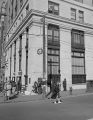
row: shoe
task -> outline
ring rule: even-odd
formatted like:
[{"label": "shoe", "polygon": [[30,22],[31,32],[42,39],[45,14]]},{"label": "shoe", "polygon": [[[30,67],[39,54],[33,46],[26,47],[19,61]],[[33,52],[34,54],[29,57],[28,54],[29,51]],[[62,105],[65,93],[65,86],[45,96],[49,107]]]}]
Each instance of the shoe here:
[{"label": "shoe", "polygon": [[48,99],[51,99],[49,96]]},{"label": "shoe", "polygon": [[61,99],[60,102],[63,102]]},{"label": "shoe", "polygon": [[55,104],[57,104],[56,100],[54,103]]},{"label": "shoe", "polygon": [[63,102],[59,101],[58,101],[59,104]]}]

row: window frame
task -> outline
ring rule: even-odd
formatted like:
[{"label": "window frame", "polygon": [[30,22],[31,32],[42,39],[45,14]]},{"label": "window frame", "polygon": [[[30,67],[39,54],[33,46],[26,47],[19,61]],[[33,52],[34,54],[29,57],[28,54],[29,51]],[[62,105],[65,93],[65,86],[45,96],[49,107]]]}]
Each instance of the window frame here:
[{"label": "window frame", "polygon": [[9,18],[8,16],[9,20],[8,21],[10,27],[10,6],[9,8]]},{"label": "window frame", "polygon": [[17,15],[17,11],[18,13],[17,9],[18,11],[18,1],[16,0],[15,9],[15,18]]},{"label": "window frame", "polygon": [[22,8],[23,4],[23,0],[20,0],[20,8]]},{"label": "window frame", "polygon": [[26,16],[28,14],[29,10],[29,3],[26,7]]},{"label": "window frame", "polygon": [[13,12],[11,15],[11,23],[13,23]]},{"label": "window frame", "polygon": [[[48,26],[48,42],[52,43],[56,43],[59,44],[60,42],[60,31],[59,26],[50,24]],[[59,32],[58,33],[57,32],[58,36],[55,36],[55,32],[54,34],[55,31]],[[50,36],[49,32],[50,30],[52,34]]]},{"label": "window frame", "polygon": [[12,8],[11,19],[12,24],[13,22],[13,10],[14,0],[11,1]]},{"label": "window frame", "polygon": [[[72,62],[72,84],[77,84],[86,83],[86,78],[85,63],[85,50],[84,46],[85,48],[84,41],[84,31],[83,31],[72,29],[71,34],[71,45],[72,56],[71,56],[73,64]],[[73,33],[81,34],[79,35],[83,36],[83,46],[81,42],[79,43],[81,44],[73,44],[73,35],[72,34],[75,34]],[[75,63],[75,59],[72,58],[76,58],[76,61]]]},{"label": "window frame", "polygon": [[[47,61],[48,61],[48,68],[49,68],[50,73],[47,74],[58,75],[59,74],[59,68],[60,68],[60,49],[55,49],[55,48],[49,48],[48,51],[51,51],[47,53],[49,58],[50,57],[50,59],[47,58]],[[56,74],[55,72],[53,71],[55,68],[57,68],[56,70],[58,70]],[[54,59],[54,57],[57,58],[57,59],[53,60],[52,59]],[[52,73],[51,73],[51,69],[52,69]],[[50,66],[51,66],[51,69],[50,69]],[[56,61],[58,59],[58,61]],[[51,58],[53,58],[51,59]],[[53,51],[54,51],[54,52]],[[51,61],[50,61],[51,60]]]},{"label": "window frame", "polygon": [[[85,46],[85,43],[84,43],[84,32],[79,30],[72,29],[72,31],[71,31],[71,45],[72,47],[83,48],[84,49],[85,48],[84,46]],[[77,38],[76,36],[78,36],[78,39],[77,40],[75,38]],[[75,35],[77,35],[75,36]],[[78,41],[76,42],[76,41]]]},{"label": "window frame", "polygon": [[[83,52],[78,52],[72,51],[73,55],[72,56],[72,69],[73,67],[77,67],[80,68],[78,67],[84,68],[84,73],[81,74],[85,74],[85,53]],[[83,58],[83,64],[81,65],[79,60],[81,59],[82,60]],[[74,53],[80,53],[80,56],[79,56]],[[77,58],[75,59],[74,60],[74,64],[73,62],[73,58]],[[81,55],[82,53],[83,55],[84,56]],[[76,60],[76,61],[75,62],[75,60]],[[77,63],[77,61],[78,61],[78,62]],[[73,75],[73,72],[72,73]],[[75,74],[76,74],[76,73],[75,72]]]},{"label": "window frame", "polygon": [[[48,9],[48,13],[56,15],[59,15],[59,4],[51,1],[48,1]],[[52,5],[52,9],[51,12],[49,8],[51,8],[49,6]],[[58,8],[58,10],[55,10],[54,7],[57,6]]]},{"label": "window frame", "polygon": [[[81,52],[72,51],[72,53],[78,53],[82,54],[83,53],[84,55],[84,56],[77,56],[73,54],[72,56],[72,60],[74,58],[78,58],[78,60],[83,58],[83,65],[73,65],[72,63],[72,84],[77,84],[86,83],[86,75],[85,66],[85,52]],[[81,68],[82,72],[82,73],[79,71]],[[74,74],[73,72],[74,70]],[[74,60],[74,62],[75,62],[75,61]]]},{"label": "window frame", "polygon": [[76,9],[72,8],[71,9],[71,18],[72,20],[76,20]]},{"label": "window frame", "polygon": [[[80,9],[78,13],[79,13],[79,22],[83,23],[84,22],[84,11],[81,11]],[[81,14],[82,13],[82,14]],[[82,15],[82,16],[81,16]]]}]

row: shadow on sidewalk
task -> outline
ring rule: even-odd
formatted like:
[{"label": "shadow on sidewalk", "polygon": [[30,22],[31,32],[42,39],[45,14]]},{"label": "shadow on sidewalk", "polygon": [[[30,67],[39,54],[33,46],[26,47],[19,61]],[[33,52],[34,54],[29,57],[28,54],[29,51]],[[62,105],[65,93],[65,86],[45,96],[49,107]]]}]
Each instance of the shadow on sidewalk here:
[{"label": "shadow on sidewalk", "polygon": [[[36,101],[45,100],[45,101],[50,99],[46,98],[43,98],[41,94],[39,95],[25,95],[19,94],[15,96],[13,96],[9,99],[11,100],[5,101],[5,103],[12,103],[23,102]],[[76,96],[86,94],[87,96],[88,92],[86,92],[86,89],[80,89],[82,90],[78,89],[80,90],[73,90],[71,95],[69,92],[70,91],[61,91],[60,95],[62,99],[63,98],[64,98]],[[3,101],[3,103],[4,103],[4,102]]]}]

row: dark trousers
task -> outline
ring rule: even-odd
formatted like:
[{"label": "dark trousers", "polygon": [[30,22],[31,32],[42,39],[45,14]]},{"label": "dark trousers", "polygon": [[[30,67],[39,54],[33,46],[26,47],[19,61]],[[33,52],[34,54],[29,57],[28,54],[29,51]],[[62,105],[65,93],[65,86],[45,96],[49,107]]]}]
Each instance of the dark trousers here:
[{"label": "dark trousers", "polygon": [[50,90],[46,95],[46,97],[50,95],[52,92],[52,88],[50,84]]},{"label": "dark trousers", "polygon": [[52,98],[53,99],[60,98],[60,91],[59,86],[54,86],[52,93],[51,99]]},{"label": "dark trousers", "polygon": [[66,91],[66,86],[64,86],[64,91]]}]

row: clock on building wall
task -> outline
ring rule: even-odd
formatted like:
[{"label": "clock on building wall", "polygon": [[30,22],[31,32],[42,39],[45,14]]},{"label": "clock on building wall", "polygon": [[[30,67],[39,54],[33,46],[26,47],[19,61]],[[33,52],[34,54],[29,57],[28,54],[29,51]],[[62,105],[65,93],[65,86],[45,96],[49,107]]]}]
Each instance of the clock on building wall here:
[{"label": "clock on building wall", "polygon": [[41,48],[40,47],[37,51],[37,53],[38,55],[43,54],[43,49]]}]

